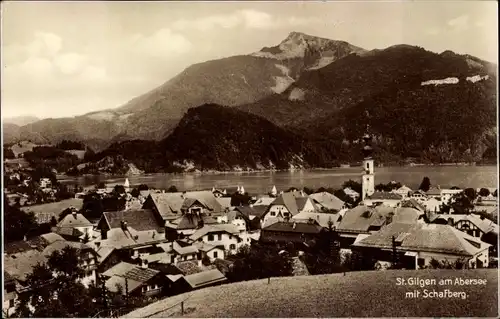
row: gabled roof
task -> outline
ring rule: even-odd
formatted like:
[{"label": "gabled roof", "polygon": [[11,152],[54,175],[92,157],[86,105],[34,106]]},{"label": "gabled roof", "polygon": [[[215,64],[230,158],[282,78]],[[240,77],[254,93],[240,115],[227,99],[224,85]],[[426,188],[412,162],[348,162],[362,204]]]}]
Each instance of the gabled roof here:
[{"label": "gabled roof", "polygon": [[206,271],[202,272],[185,276],[184,277],[185,281],[194,289],[217,283],[223,282],[227,280],[225,276],[217,269],[213,269]]},{"label": "gabled roof", "polygon": [[251,216],[255,216],[259,218],[261,218],[265,213],[267,209],[267,206],[258,206],[255,205],[251,206],[241,206],[235,207],[235,210],[238,211],[249,218]]},{"label": "gabled roof", "polygon": [[415,251],[423,251],[466,256],[473,256],[482,250],[487,249],[490,245],[483,242],[458,230],[453,227],[448,225],[428,224],[414,224],[414,225],[398,223],[393,223],[388,225],[376,233],[354,244],[354,246],[369,247],[374,247],[386,249],[392,249],[392,236],[398,237],[396,239],[402,244],[398,246],[398,250]]},{"label": "gabled roof", "polygon": [[57,227],[92,227],[93,225],[90,221],[81,214],[73,213],[75,214],[69,214],[64,217],[58,224],[57,222]]},{"label": "gabled roof", "polygon": [[240,234],[236,226],[232,224],[217,224],[213,225],[205,225],[201,228],[197,229],[189,238],[191,240],[195,241],[204,236],[211,233],[222,233],[220,232],[227,233],[232,235],[236,235]]},{"label": "gabled roof", "polygon": [[182,207],[181,205],[181,210],[182,212],[186,211],[191,207],[196,204],[205,208],[207,208],[203,203],[196,199],[192,198],[185,198]]},{"label": "gabled roof", "polygon": [[326,209],[340,211],[344,205],[344,202],[334,195],[327,192],[319,192],[321,193],[316,193],[309,195],[310,198],[317,203]]},{"label": "gabled roof", "polygon": [[262,230],[269,231],[283,232],[298,233],[302,233],[317,234],[321,232],[323,228],[317,222],[311,223],[307,222],[292,221],[288,222],[277,222],[266,227]]},{"label": "gabled roof", "polygon": [[339,223],[338,220],[341,215],[339,214],[324,213],[318,212],[310,213],[312,212],[302,212],[292,217],[292,220],[304,220],[313,219],[321,226],[327,229],[330,219],[333,224],[331,225],[337,228]]},{"label": "gabled roof", "polygon": [[389,192],[385,192],[381,191],[383,192],[374,192],[372,195],[368,196],[368,199],[375,200],[402,200],[402,196],[396,193]]},{"label": "gabled roof", "polygon": [[198,241],[192,244],[197,247],[199,251],[208,252],[214,249],[219,249],[223,250],[223,249],[213,245],[204,242],[200,242]]},{"label": "gabled roof", "polygon": [[173,219],[177,215],[181,213],[186,198],[197,200],[214,213],[219,213],[223,210],[221,205],[211,191],[193,191],[191,192],[159,193],[151,193],[150,197],[157,209],[160,215],[165,219]]},{"label": "gabled roof", "polygon": [[183,255],[194,254],[198,253],[198,249],[197,247],[192,245],[186,246],[182,246],[177,243],[178,242],[173,242],[172,249],[172,251],[180,255]]},{"label": "gabled roof", "polygon": [[338,227],[338,231],[355,232],[367,232],[371,226],[381,226],[386,223],[386,218],[392,213],[394,212],[394,208],[388,207],[382,205],[375,207],[371,207],[360,205],[356,207],[347,211],[344,216]]},{"label": "gabled roof", "polygon": [[117,294],[118,290],[117,286],[120,286],[122,290],[122,295],[126,295],[126,289],[124,288],[128,287],[128,291],[129,293],[134,291],[142,285],[142,283],[134,280],[128,279],[124,277],[118,276],[113,276],[105,282],[105,285],[108,290]]},{"label": "gabled roof", "polygon": [[131,227],[127,227],[127,231],[120,228],[113,228],[107,232],[107,239],[103,239],[99,236],[88,244],[91,245],[96,249],[99,242],[101,247],[112,247],[116,249],[120,249],[130,247],[145,245],[155,244],[159,244],[167,241],[165,237],[164,233],[159,233],[155,230],[149,231],[137,231]]},{"label": "gabled roof", "polygon": [[412,189],[405,185],[402,186],[396,190],[395,191],[395,192],[400,193],[405,193],[412,192]]},{"label": "gabled roof", "polygon": [[216,224],[218,222],[213,217],[202,214],[200,216],[192,214],[184,214],[177,219],[170,222],[166,222],[166,227],[178,230],[193,229],[198,228],[198,223],[202,220],[204,225]]},{"label": "gabled roof", "polygon": [[297,207],[299,211],[303,210],[308,201],[310,201],[312,200],[308,197],[297,197],[295,198]]},{"label": "gabled roof", "polygon": [[[454,218],[454,222],[455,224],[462,220],[467,220],[474,224],[476,226],[484,233],[494,232],[494,233],[498,234],[499,226],[495,223],[485,218],[483,219],[479,216],[474,214],[471,214],[467,215],[455,215],[458,216]],[[446,216],[447,215],[442,215],[442,217]]]},{"label": "gabled roof", "polygon": [[409,207],[414,208],[423,212],[426,210],[424,206],[418,201],[413,198],[409,198],[401,202],[401,207]]},{"label": "gabled roof", "polygon": [[289,192],[290,193],[284,193],[280,195],[274,200],[270,206],[278,205],[282,205],[285,206],[292,215],[292,216],[298,214],[299,212],[296,201],[296,198],[293,193]]},{"label": "gabled roof", "polygon": [[255,207],[260,206],[263,206],[267,208],[267,206],[271,205],[276,199],[275,197],[259,197],[255,203],[253,203],[254,208]]},{"label": "gabled roof", "polygon": [[399,223],[408,223],[412,224],[417,222],[420,217],[420,216],[424,214],[423,212],[413,208],[407,207],[399,207],[395,209],[394,214],[392,218],[392,222]]},{"label": "gabled roof", "polygon": [[41,251],[46,247],[52,243],[56,241],[64,241],[65,239],[59,235],[55,233],[49,233],[45,234],[31,238],[26,241],[17,241],[9,243],[4,243],[4,253],[9,254],[14,254],[35,249]]},{"label": "gabled roof", "polygon": [[220,198],[216,198],[217,202],[221,205],[222,209],[230,208],[232,206],[231,203],[231,198],[229,197],[218,197]]},{"label": "gabled roof", "polygon": [[112,212],[104,212],[99,225],[104,220],[107,224],[110,229],[117,228],[121,228],[122,221],[127,223],[127,226],[133,228],[137,231],[143,231],[154,230],[158,232],[164,232],[164,225],[163,221],[157,220],[153,211],[148,209],[141,209],[139,210],[127,210]]},{"label": "gabled roof", "polygon": [[117,275],[121,276],[130,270],[136,267],[136,265],[125,262],[119,262],[121,263],[117,264],[103,273],[104,276],[111,277]]},{"label": "gabled roof", "polygon": [[71,198],[73,199],[68,199],[57,202],[49,203],[38,205],[21,207],[21,210],[28,212],[33,212],[36,218],[39,223],[50,222],[53,215],[57,219],[60,214],[67,208],[73,207],[77,210],[80,210],[83,206],[83,199],[79,199]]}]

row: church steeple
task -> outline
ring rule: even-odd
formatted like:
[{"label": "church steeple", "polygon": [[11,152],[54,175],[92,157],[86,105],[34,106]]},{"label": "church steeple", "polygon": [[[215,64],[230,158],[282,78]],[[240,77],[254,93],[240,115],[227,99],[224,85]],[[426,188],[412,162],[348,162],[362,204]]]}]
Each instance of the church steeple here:
[{"label": "church steeple", "polygon": [[363,164],[362,187],[362,200],[374,193],[374,184],[375,186],[374,177],[374,164],[373,155],[372,140],[373,138],[371,134],[370,135],[369,125],[367,125],[365,133],[363,136],[364,145],[362,151],[364,157]]}]

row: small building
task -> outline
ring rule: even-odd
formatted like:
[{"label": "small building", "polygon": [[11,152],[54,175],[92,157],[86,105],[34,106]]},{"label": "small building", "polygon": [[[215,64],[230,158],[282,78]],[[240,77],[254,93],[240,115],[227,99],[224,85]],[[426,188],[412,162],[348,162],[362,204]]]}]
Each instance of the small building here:
[{"label": "small building", "polygon": [[460,231],[449,225],[429,224],[416,224],[392,223],[379,231],[351,245],[353,250],[359,250],[363,253],[371,256],[380,261],[392,261],[394,249],[399,259],[408,269],[418,269],[428,267],[433,260],[453,263],[462,259],[468,268],[477,268],[488,267],[489,259],[489,244],[485,243],[480,240]]},{"label": "small building", "polygon": [[399,188],[392,191],[392,192],[401,196],[403,198],[401,199],[406,199],[408,196],[409,198],[412,192],[413,192],[412,189],[405,185],[404,185]]},{"label": "small building", "polygon": [[82,215],[74,211],[72,213],[67,215],[54,227],[53,231],[68,240],[83,240],[87,236],[89,240],[92,239],[94,225]]},{"label": "small building", "polygon": [[290,242],[297,244],[301,244],[307,241],[317,239],[324,229],[315,220],[300,221],[294,220],[296,221],[282,222],[277,222],[262,229],[260,240],[265,243],[273,243],[277,242],[286,244]]},{"label": "small building", "polygon": [[169,283],[164,275],[158,270],[148,268],[146,264],[139,266],[123,262],[118,264],[104,273],[102,275],[108,277],[105,284],[106,288],[115,293],[120,292],[124,295],[149,297],[161,295],[169,287]]},{"label": "small building", "polygon": [[208,287],[223,284],[227,282],[227,278],[217,268],[193,274],[183,276],[175,279],[174,289],[179,293],[181,293],[194,290]]},{"label": "small building", "polygon": [[[217,224],[215,225],[206,225],[201,228],[197,229],[188,239],[190,243],[203,242],[214,246],[221,247],[230,254],[235,254],[243,242],[238,229],[234,225],[230,224]],[[225,255],[218,258],[224,259]]]},{"label": "small building", "polygon": [[403,199],[401,195],[395,193],[389,192],[385,192],[381,191],[383,192],[375,192],[372,194],[366,197],[363,201],[364,205],[369,206],[385,205],[391,207],[398,207]]},{"label": "small building", "polygon": [[48,178],[40,178],[39,184],[39,188],[43,189],[47,188],[51,188],[52,187],[52,183],[50,179]]},{"label": "small building", "polygon": [[422,205],[424,206],[427,211],[435,212],[439,212],[441,208],[442,202],[437,199],[433,197],[427,199],[422,201]]},{"label": "small building", "polygon": [[428,199],[429,197],[424,191],[420,190],[416,190],[416,191],[411,192],[409,196],[410,199],[413,199],[419,202],[422,202]]}]

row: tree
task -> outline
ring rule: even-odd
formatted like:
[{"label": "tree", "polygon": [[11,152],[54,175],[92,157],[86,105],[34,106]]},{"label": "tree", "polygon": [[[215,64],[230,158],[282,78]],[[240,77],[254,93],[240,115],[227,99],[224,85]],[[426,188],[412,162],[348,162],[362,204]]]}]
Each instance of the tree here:
[{"label": "tree", "polygon": [[310,188],[306,187],[304,187],[303,190],[305,194],[310,195],[314,193],[314,190]]},{"label": "tree", "polygon": [[115,185],[113,191],[114,193],[118,195],[125,194],[126,192],[125,187],[122,185]]},{"label": "tree", "polygon": [[430,179],[428,177],[424,177],[419,187],[419,190],[426,192],[430,189],[431,185]]},{"label": "tree", "polygon": [[231,258],[234,262],[227,273],[227,278],[233,282],[267,278],[271,277],[288,276],[292,275],[292,264],[290,258],[287,256],[280,254],[278,247],[274,246],[262,245],[258,243],[256,244],[242,246],[235,255],[231,256]]},{"label": "tree", "polygon": [[[32,271],[27,277],[27,282],[31,289],[28,293],[21,295],[20,302],[16,310],[17,315],[23,317],[90,317],[100,309],[96,309],[89,291],[78,279],[83,272],[78,263],[78,251],[70,247],[66,247],[61,251],[56,251],[50,255],[46,264],[39,264],[34,267]],[[30,304],[34,307],[34,311],[30,310],[26,305]]]},{"label": "tree", "polygon": [[490,191],[486,188],[481,188],[479,192],[479,195],[482,197],[486,197],[490,195]]},{"label": "tree", "polygon": [[469,200],[474,201],[477,197],[477,193],[475,189],[473,188],[466,188],[465,190],[464,188],[463,194],[469,198]]},{"label": "tree", "polygon": [[352,180],[348,180],[342,184],[342,188],[345,189],[345,188],[349,188],[355,191],[360,194],[362,193],[362,187],[361,183]]},{"label": "tree", "polygon": [[140,192],[137,188],[133,188],[130,194],[131,194],[132,197],[137,198],[139,197],[140,193]]},{"label": "tree", "polygon": [[3,149],[3,153],[4,159],[12,159],[16,158],[15,154],[14,153],[10,147],[4,147]]},{"label": "tree", "polygon": [[138,190],[141,191],[145,190],[149,190],[149,189],[148,185],[144,184],[140,184],[138,187]]},{"label": "tree", "polygon": [[497,197],[498,197],[497,190],[496,188],[495,190],[492,195],[492,196]]},{"label": "tree", "polygon": [[7,198],[4,194],[4,234],[6,242],[10,242],[20,240],[32,229],[38,227],[34,214],[32,212],[26,213],[18,208],[19,207],[14,207],[8,204]]},{"label": "tree", "polygon": [[232,195],[231,196],[231,206],[245,206],[249,205],[251,201],[251,197],[246,194],[242,194],[236,193]]},{"label": "tree", "polygon": [[173,185],[171,186],[167,189],[167,192],[172,193],[178,192],[178,190],[176,186]]}]

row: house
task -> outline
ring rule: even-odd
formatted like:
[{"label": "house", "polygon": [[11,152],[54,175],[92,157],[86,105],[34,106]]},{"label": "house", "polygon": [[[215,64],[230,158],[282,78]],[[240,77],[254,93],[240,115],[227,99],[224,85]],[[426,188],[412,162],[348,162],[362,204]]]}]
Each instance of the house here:
[{"label": "house", "polygon": [[47,188],[51,188],[52,187],[52,183],[50,179],[51,178],[40,178],[39,183],[39,188],[43,189]]},{"label": "house", "polygon": [[475,204],[479,206],[498,206],[498,198],[493,196],[494,195],[490,194],[487,196],[478,196],[476,200]]},{"label": "house", "polygon": [[194,290],[222,284],[227,282],[227,278],[217,268],[193,274],[182,276],[178,278],[175,278],[174,288],[177,293],[181,293]]},{"label": "house", "polygon": [[463,190],[461,189],[441,189],[441,202],[442,204],[446,204],[449,203],[452,197],[463,192]]},{"label": "house", "polygon": [[53,229],[53,231],[68,240],[83,240],[86,235],[88,239],[91,239],[93,234],[93,224],[82,215],[74,211],[72,213],[65,216]]},{"label": "house", "polygon": [[222,209],[222,211],[227,211],[232,208],[231,201],[231,197],[216,197],[217,202],[221,205]]},{"label": "house", "polygon": [[166,234],[169,239],[176,239],[180,236],[188,236],[194,233],[198,227],[202,227],[202,225],[210,225],[217,224],[217,221],[214,217],[208,216],[204,213],[198,214],[183,214],[178,218],[171,221],[167,221],[165,225],[166,229]]},{"label": "house", "polygon": [[[410,199],[413,199],[419,202],[422,202],[428,199],[429,197],[424,191],[420,190],[416,190],[416,191],[411,192],[409,196]],[[440,197],[440,192],[439,195]]]},{"label": "house", "polygon": [[441,201],[433,197],[429,197],[431,198],[426,199],[421,202],[427,211],[438,212],[440,211],[442,203]]},{"label": "house", "polygon": [[319,211],[332,211],[337,212],[345,208],[345,203],[334,195],[327,192],[320,192],[309,195],[313,202],[315,204]]},{"label": "house", "polygon": [[198,241],[192,244],[195,246],[201,254],[201,261],[206,256],[209,258],[210,262],[214,262],[217,259],[224,259],[225,255],[225,250],[222,246],[218,246],[204,242],[205,241]]},{"label": "house", "polygon": [[217,222],[227,224],[227,223],[235,225],[237,229],[241,232],[244,232],[248,230],[250,226],[250,221],[249,217],[245,215],[238,210],[234,209],[229,211],[224,215],[217,218]]},{"label": "house", "polygon": [[81,243],[67,241],[57,234],[49,233],[32,239],[28,241],[22,241],[11,243],[5,246],[4,261],[4,269],[14,278],[18,281],[20,285],[26,287],[26,282],[27,276],[38,263],[46,263],[50,255],[56,251],[61,251],[66,247],[70,247],[76,249],[79,255],[80,260],[79,265],[85,272],[80,279],[83,284],[87,285],[92,281],[96,282],[97,256],[97,252],[89,245]]},{"label": "house", "polygon": [[291,218],[295,215],[302,211],[307,212],[315,212],[316,210],[312,200],[308,197],[301,196],[299,192],[288,192],[279,195],[269,206],[261,221],[261,226],[265,227],[277,221],[283,221]]},{"label": "house", "polygon": [[157,233],[165,233],[164,223],[152,210],[146,209],[140,209],[138,210],[128,210],[109,212],[104,212],[96,227],[97,231],[101,232],[101,239],[103,240],[107,239],[107,232],[113,229],[131,228],[137,231],[153,231]]},{"label": "house", "polygon": [[381,229],[381,227],[391,222],[394,214],[394,208],[383,205],[373,207],[371,206],[360,205],[347,211],[338,225],[337,230],[341,238],[341,245],[343,248],[348,247],[355,241],[358,236],[363,235],[371,234]]},{"label": "house", "polygon": [[394,214],[389,219],[390,222],[399,223],[405,223],[414,224],[418,222],[423,222],[422,218],[425,213],[417,209],[409,207],[398,207],[394,209]]},{"label": "house", "polygon": [[108,278],[105,283],[106,288],[113,292],[120,292],[124,295],[150,297],[159,295],[169,288],[169,284],[164,275],[158,270],[148,268],[145,264],[139,266],[123,262],[103,273],[103,276]]},{"label": "house", "polygon": [[392,207],[398,207],[403,199],[401,195],[395,193],[382,191],[380,192],[375,192],[372,194],[366,197],[363,201],[364,205],[369,206],[384,205]]},{"label": "house", "polygon": [[[214,225],[206,225],[196,230],[193,234],[189,236],[188,241],[191,243],[199,242],[203,242],[214,246],[221,247],[230,254],[235,254],[241,245],[244,244],[239,231],[235,225],[229,224],[218,224]],[[221,256],[218,258],[224,259],[226,256]]]},{"label": "house", "polygon": [[145,201],[142,208],[152,210],[165,221],[172,221],[181,217],[184,211],[199,211],[207,216],[211,216],[215,217],[221,214],[224,210],[211,191],[193,191],[191,192],[161,193],[151,193]]},{"label": "house", "polygon": [[422,212],[425,212],[426,210],[425,206],[421,203],[423,202],[417,200],[413,198],[408,198],[404,200],[403,200],[400,205],[402,207],[408,207],[416,209]]},{"label": "house", "polygon": [[325,228],[329,228],[331,223],[331,226],[337,228],[339,224],[342,219],[343,213],[331,213],[318,211],[314,212],[305,212],[305,211],[293,216],[291,220],[294,221],[309,220],[311,219],[318,223],[321,227]]},{"label": "house", "polygon": [[392,192],[401,196],[403,200],[410,196],[413,191],[412,190],[412,189],[405,185],[404,185],[399,188],[392,191]]},{"label": "house", "polygon": [[261,221],[268,208],[267,206],[255,205],[251,205],[249,206],[243,206],[235,207],[234,211],[239,212],[241,217],[245,220],[247,225],[248,225],[247,230],[251,231],[256,230],[261,228]]},{"label": "house", "polygon": [[360,194],[354,190],[348,187],[347,187],[343,189],[343,192],[348,196],[354,201],[358,200],[360,198]]},{"label": "house", "polygon": [[8,201],[8,205],[12,206],[16,206],[17,205],[22,206],[26,205],[29,201],[29,199],[28,195],[23,194],[19,193],[10,193],[6,195]]},{"label": "house", "polygon": [[383,261],[391,261],[393,252],[395,250],[400,261],[404,264],[406,268],[415,269],[423,268],[429,265],[432,260],[452,262],[463,259],[469,268],[479,268],[488,266],[489,258],[489,254],[488,250],[490,245],[479,240],[448,225],[430,224],[418,224],[392,223],[383,228],[378,232],[371,235],[351,245],[353,250],[359,250],[374,257],[375,259]]},{"label": "house", "polygon": [[267,226],[261,230],[261,235],[260,240],[265,243],[273,243],[277,242],[286,244],[291,242],[295,244],[301,244],[307,241],[317,239],[323,230],[323,228],[316,221],[312,220],[301,221],[296,220],[292,221],[279,221]]},{"label": "house", "polygon": [[3,301],[3,306],[2,310],[5,317],[10,317],[15,311],[16,306],[18,299],[18,295],[16,289],[16,281],[8,272],[4,271],[4,275],[3,280],[4,284]]}]

